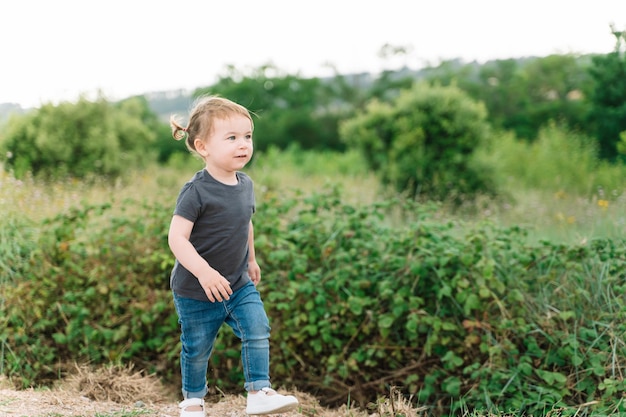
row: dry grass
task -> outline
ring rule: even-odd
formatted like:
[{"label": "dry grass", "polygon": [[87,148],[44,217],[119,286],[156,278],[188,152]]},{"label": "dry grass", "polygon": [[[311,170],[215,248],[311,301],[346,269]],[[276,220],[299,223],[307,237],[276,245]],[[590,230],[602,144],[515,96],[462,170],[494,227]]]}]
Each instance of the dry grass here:
[{"label": "dry grass", "polygon": [[[70,179],[48,183],[29,177],[18,180],[0,166],[0,213],[3,217],[14,216],[31,219],[36,222],[52,217],[85,203],[95,205],[123,201],[127,199],[144,199],[149,202],[156,200],[173,205],[181,187],[202,166],[194,164],[183,168],[155,166],[140,172],[129,172],[125,178],[110,182],[99,179],[84,181]],[[343,197],[349,203],[372,203],[378,196],[379,185],[373,175],[368,175],[357,178],[351,177],[338,177],[333,173],[302,176],[290,167],[270,170],[265,167],[259,167],[248,171],[255,182],[255,191],[259,200],[266,193],[275,193],[280,192],[282,196],[300,192],[306,194],[320,191],[329,184],[342,185],[344,190]]]},{"label": "dry grass", "polygon": [[30,219],[36,222],[58,215],[84,203],[97,205],[126,199],[151,198],[163,198],[167,196],[174,200],[181,185],[191,174],[184,175],[174,170],[157,170],[131,174],[127,179],[110,182],[101,180],[83,181],[69,179],[50,183],[44,183],[31,177],[23,179],[16,179],[11,174],[3,171],[0,165],[0,213],[3,217],[18,216]]},{"label": "dry grass", "polygon": [[[113,366],[95,369],[84,366],[76,366],[73,373],[52,388],[42,389],[15,390],[6,379],[0,379],[0,417],[54,417],[77,416],[114,417],[146,416],[151,417],[176,417],[179,412],[177,404],[180,399],[168,393],[168,389],[155,377],[136,370],[131,366]],[[389,398],[379,400],[370,411],[351,409],[348,404],[336,409],[329,409],[321,406],[311,394],[289,391],[300,400],[300,407],[292,412],[282,414],[283,417],[305,416],[310,417],[372,417],[421,416],[424,409],[415,409],[399,391],[394,390]],[[237,417],[244,417],[246,400],[243,395],[221,393],[206,400],[206,416]]]},{"label": "dry grass", "polygon": [[125,367],[115,366],[99,368],[92,370],[85,366],[75,366],[75,373],[69,376],[66,383],[68,388],[93,401],[110,401],[118,403],[131,403],[142,397],[152,402],[167,397],[167,392],[154,375],[147,375],[142,371],[135,371],[132,365]]}]

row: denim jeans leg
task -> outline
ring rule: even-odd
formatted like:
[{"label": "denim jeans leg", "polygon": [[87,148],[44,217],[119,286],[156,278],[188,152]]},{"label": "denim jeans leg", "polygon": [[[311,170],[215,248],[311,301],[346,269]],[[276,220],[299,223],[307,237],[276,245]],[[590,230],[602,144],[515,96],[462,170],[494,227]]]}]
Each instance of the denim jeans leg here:
[{"label": "denim jeans leg", "polygon": [[235,334],[241,341],[241,356],[245,382],[244,387],[246,391],[255,391],[267,387],[271,387],[269,372],[269,349],[270,325],[260,295],[254,284],[250,283],[235,292],[225,304],[229,314],[225,322],[232,328]]},{"label": "denim jeans leg", "polygon": [[225,312],[223,304],[180,297],[174,294],[174,302],[179,318],[179,322],[181,329],[181,335],[180,339],[182,344],[181,359],[182,392],[184,398],[203,398],[208,391],[207,382],[207,376],[208,362],[213,349],[214,343],[219,330],[225,319]]}]

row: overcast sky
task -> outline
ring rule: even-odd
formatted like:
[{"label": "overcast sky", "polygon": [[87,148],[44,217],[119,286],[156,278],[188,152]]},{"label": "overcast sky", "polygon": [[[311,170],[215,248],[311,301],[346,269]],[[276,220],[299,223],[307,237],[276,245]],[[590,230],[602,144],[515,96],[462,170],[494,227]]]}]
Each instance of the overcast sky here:
[{"label": "overcast sky", "polygon": [[[626,0],[427,0],[318,0],[314,1],[274,0],[4,0],[0,5],[0,103],[13,102],[28,107],[61,100],[74,100],[81,94],[92,94],[100,89],[111,100],[151,91],[208,86],[231,64],[244,70],[271,63],[286,72],[306,76],[330,75],[329,63],[343,73],[393,69],[405,64],[414,69],[446,59],[461,58],[466,61],[564,54],[608,53],[614,49],[615,39],[609,30],[612,23],[620,30],[626,30]],[[383,60],[378,53],[385,44],[409,48],[409,54],[401,58]]]}]

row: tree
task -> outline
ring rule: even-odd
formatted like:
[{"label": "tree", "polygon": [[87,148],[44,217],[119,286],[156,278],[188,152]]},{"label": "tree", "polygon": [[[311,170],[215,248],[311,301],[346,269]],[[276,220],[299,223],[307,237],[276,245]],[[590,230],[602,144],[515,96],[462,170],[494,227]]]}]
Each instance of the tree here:
[{"label": "tree", "polygon": [[45,104],[38,109],[24,115],[15,116],[10,119],[1,142],[3,149],[2,156],[6,158],[5,168],[13,170],[16,177],[21,177],[29,172],[36,176],[48,178],[59,178],[64,176],[85,177],[100,175],[111,177],[119,176],[130,167],[140,167],[153,158],[152,143],[154,139],[153,130],[157,123],[156,117],[150,112],[146,100],[141,98],[132,98],[113,105],[101,98],[93,102],[81,97],[76,103],[64,102],[58,105]]},{"label": "tree", "polygon": [[399,191],[406,192],[412,196],[423,195],[435,199],[445,199],[451,196],[470,195],[479,192],[495,193],[486,167],[477,167],[472,157],[474,152],[488,137],[489,126],[486,120],[486,111],[482,103],[476,102],[456,86],[431,86],[425,83],[420,83],[403,92],[393,102],[385,103],[375,100],[370,103],[364,112],[345,122],[340,126],[340,136],[348,145],[361,149],[370,167],[379,174],[383,182],[392,185]]},{"label": "tree", "polygon": [[626,31],[617,31],[613,25],[611,28],[616,40],[615,50],[609,54],[596,56],[591,59],[593,64],[590,69],[590,73],[595,83],[593,93],[590,99],[591,103],[591,110],[589,114],[589,123],[594,129],[598,141],[600,157],[607,160],[615,160],[618,156],[618,144],[620,140],[620,134],[626,130],[626,57],[624,49],[626,45]]},{"label": "tree", "polygon": [[475,63],[461,65],[456,61],[447,61],[427,71],[427,79],[432,82],[439,82],[443,85],[457,85],[474,99],[484,102],[488,111],[490,121],[494,127],[513,131],[517,137],[532,141],[535,140],[540,129],[552,120],[573,129],[584,129],[588,104],[585,98],[591,81],[587,71],[587,58],[570,55],[551,55],[543,58],[511,59],[490,61],[483,65]]},{"label": "tree", "polygon": [[206,94],[220,94],[245,106],[255,113],[255,132],[256,138],[255,147],[260,150],[273,146],[283,149],[295,144],[304,149],[328,149],[343,150],[343,145],[337,137],[337,125],[341,113],[330,85],[317,78],[304,79],[294,75],[283,75],[275,66],[267,65],[253,70],[251,74],[246,75],[232,67],[228,67],[227,74],[221,77],[216,84],[206,88],[201,88],[193,92],[195,96]]},{"label": "tree", "polygon": [[546,57],[531,59],[521,69],[517,91],[524,93],[517,97],[519,105],[518,112],[524,118],[516,123],[509,122],[515,129],[518,136],[535,141],[541,128],[548,126],[551,121],[574,130],[579,130],[585,126],[585,115],[589,109],[583,93],[588,90],[589,78],[584,59],[573,55],[551,55]]},{"label": "tree", "polygon": [[624,159],[626,159],[626,131],[625,131],[620,134],[620,141],[617,145],[617,149],[619,153],[622,157]]}]

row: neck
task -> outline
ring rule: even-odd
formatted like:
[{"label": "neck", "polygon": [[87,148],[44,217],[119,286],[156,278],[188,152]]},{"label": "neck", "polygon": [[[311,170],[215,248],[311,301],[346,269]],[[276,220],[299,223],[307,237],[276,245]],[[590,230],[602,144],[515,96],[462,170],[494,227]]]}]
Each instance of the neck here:
[{"label": "neck", "polygon": [[217,172],[214,170],[208,168],[210,167],[205,167],[206,171],[216,180],[224,184],[229,185],[236,185],[238,182],[237,176],[235,171],[231,172]]}]

